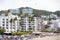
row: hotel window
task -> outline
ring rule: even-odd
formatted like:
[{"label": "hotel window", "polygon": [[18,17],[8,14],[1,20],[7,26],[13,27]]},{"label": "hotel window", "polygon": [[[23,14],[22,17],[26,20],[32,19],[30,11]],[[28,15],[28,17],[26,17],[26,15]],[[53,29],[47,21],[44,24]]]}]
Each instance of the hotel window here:
[{"label": "hotel window", "polygon": [[4,20],[4,19],[3,18],[3,20]]},{"label": "hotel window", "polygon": [[5,23],[4,20],[3,23]]},{"label": "hotel window", "polygon": [[8,24],[5,25],[8,26]]},{"label": "hotel window", "polygon": [[5,26],[4,23],[3,26]]},{"label": "hotel window", "polygon": [[8,23],[7,21],[6,23]]},{"label": "hotel window", "polygon": [[31,23],[30,20],[29,23]]},{"label": "hotel window", "polygon": [[5,28],[8,29],[8,27]]},{"label": "hotel window", "polygon": [[29,28],[29,30],[32,30],[32,28]]},{"label": "hotel window", "polygon": [[15,27],[12,28],[15,29]]},{"label": "hotel window", "polygon": [[30,25],[29,27],[31,27]]},{"label": "hotel window", "polygon": [[14,24],[13,26],[15,26]]},{"label": "hotel window", "polygon": [[9,20],[7,19],[6,19],[7,21]]}]

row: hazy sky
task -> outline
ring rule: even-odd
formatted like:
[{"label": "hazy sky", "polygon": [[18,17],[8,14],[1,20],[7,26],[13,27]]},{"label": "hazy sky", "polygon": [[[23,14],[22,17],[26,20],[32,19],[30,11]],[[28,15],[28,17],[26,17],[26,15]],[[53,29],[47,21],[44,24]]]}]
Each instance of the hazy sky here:
[{"label": "hazy sky", "polygon": [[60,0],[0,0],[0,10],[10,9],[13,8],[13,9],[21,7],[31,7],[37,9],[43,10],[52,11],[60,10]]}]

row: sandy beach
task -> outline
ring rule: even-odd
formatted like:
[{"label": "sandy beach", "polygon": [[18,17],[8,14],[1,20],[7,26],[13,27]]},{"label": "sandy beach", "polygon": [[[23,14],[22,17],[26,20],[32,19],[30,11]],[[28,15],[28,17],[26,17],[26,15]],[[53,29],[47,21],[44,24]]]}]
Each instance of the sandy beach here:
[{"label": "sandy beach", "polygon": [[41,37],[30,39],[28,40],[60,40],[60,35],[55,35],[57,36],[48,36],[40,38]]}]

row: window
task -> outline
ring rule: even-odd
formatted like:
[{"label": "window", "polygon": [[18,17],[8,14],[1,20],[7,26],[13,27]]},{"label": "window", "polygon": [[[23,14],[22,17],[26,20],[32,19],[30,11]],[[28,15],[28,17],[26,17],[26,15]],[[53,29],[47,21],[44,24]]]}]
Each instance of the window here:
[{"label": "window", "polygon": [[8,26],[8,24],[5,25]]},{"label": "window", "polygon": [[4,20],[4,19],[3,18],[3,20]]},{"label": "window", "polygon": [[7,21],[9,20],[7,19],[6,19]]},{"label": "window", "polygon": [[32,28],[29,28],[29,30],[32,30]]},{"label": "window", "polygon": [[31,27],[30,25],[29,27]]},{"label": "window", "polygon": [[8,27],[5,28],[8,29]]},{"label": "window", "polygon": [[7,21],[6,23],[8,23]]},{"label": "window", "polygon": [[5,23],[4,20],[3,23]]},{"label": "window", "polygon": [[30,20],[29,23],[31,23]]},{"label": "window", "polygon": [[24,27],[23,25],[22,28]]},{"label": "window", "polygon": [[24,28],[21,28],[21,31],[24,31]]},{"label": "window", "polygon": [[25,19],[20,19],[23,20]]},{"label": "window", "polygon": [[4,23],[3,26],[5,26]]},{"label": "window", "polygon": [[12,28],[15,29],[15,27]]},{"label": "window", "polygon": [[14,23],[13,26],[15,26]]}]

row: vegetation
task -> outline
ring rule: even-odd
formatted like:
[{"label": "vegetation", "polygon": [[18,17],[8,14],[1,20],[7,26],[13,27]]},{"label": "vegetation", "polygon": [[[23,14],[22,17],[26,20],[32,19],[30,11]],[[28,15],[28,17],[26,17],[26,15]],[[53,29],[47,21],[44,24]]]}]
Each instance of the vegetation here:
[{"label": "vegetation", "polygon": [[40,31],[42,32],[53,32],[50,30],[44,29],[42,30]]},{"label": "vegetation", "polygon": [[45,26],[45,29],[49,28],[49,25],[47,23]]},{"label": "vegetation", "polygon": [[30,19],[30,21],[34,21],[34,17],[32,17],[34,16],[30,17],[29,21]]},{"label": "vegetation", "polygon": [[[54,14],[58,14],[56,15],[60,16],[60,11],[52,12],[44,10],[33,9],[32,7],[33,11],[33,14],[36,16],[45,15],[49,15],[53,13]],[[11,10],[6,10],[4,11],[0,11],[0,14],[4,12],[5,12],[7,16],[9,14],[7,13]],[[21,7],[20,9],[19,7],[19,11],[18,15],[21,14],[22,14],[22,9],[25,7]]]},{"label": "vegetation", "polygon": [[3,35],[3,34],[6,30],[5,29],[0,27],[0,34]]},{"label": "vegetation", "polygon": [[13,21],[13,19],[10,19],[11,24]]},{"label": "vegetation", "polygon": [[53,12],[53,13],[58,15],[56,16],[60,16],[60,11]]},{"label": "vegetation", "polygon": [[24,18],[25,18],[29,16],[29,15],[30,14],[26,13],[21,17]]},{"label": "vegetation", "polygon": [[17,21],[17,17],[16,16],[13,20],[11,17],[10,21],[11,23],[15,21],[16,19]]},{"label": "vegetation", "polygon": [[20,17],[21,17],[21,14],[20,13],[16,14]]},{"label": "vegetation", "polygon": [[19,23],[21,27],[23,23],[23,22],[24,21],[20,21]]},{"label": "vegetation", "polygon": [[11,27],[12,29],[12,23],[15,21],[12,19],[10,19]]},{"label": "vegetation", "polygon": [[16,35],[17,32],[11,32],[12,35]]},{"label": "vegetation", "polygon": [[12,35],[23,35],[32,34],[32,31],[25,31],[21,32],[11,32]]},{"label": "vegetation", "polygon": [[14,21],[17,20],[17,16],[16,18],[15,16]]},{"label": "vegetation", "polygon": [[37,16],[44,15],[48,15],[53,13],[45,10],[43,10],[33,9],[33,14],[35,14]]}]

